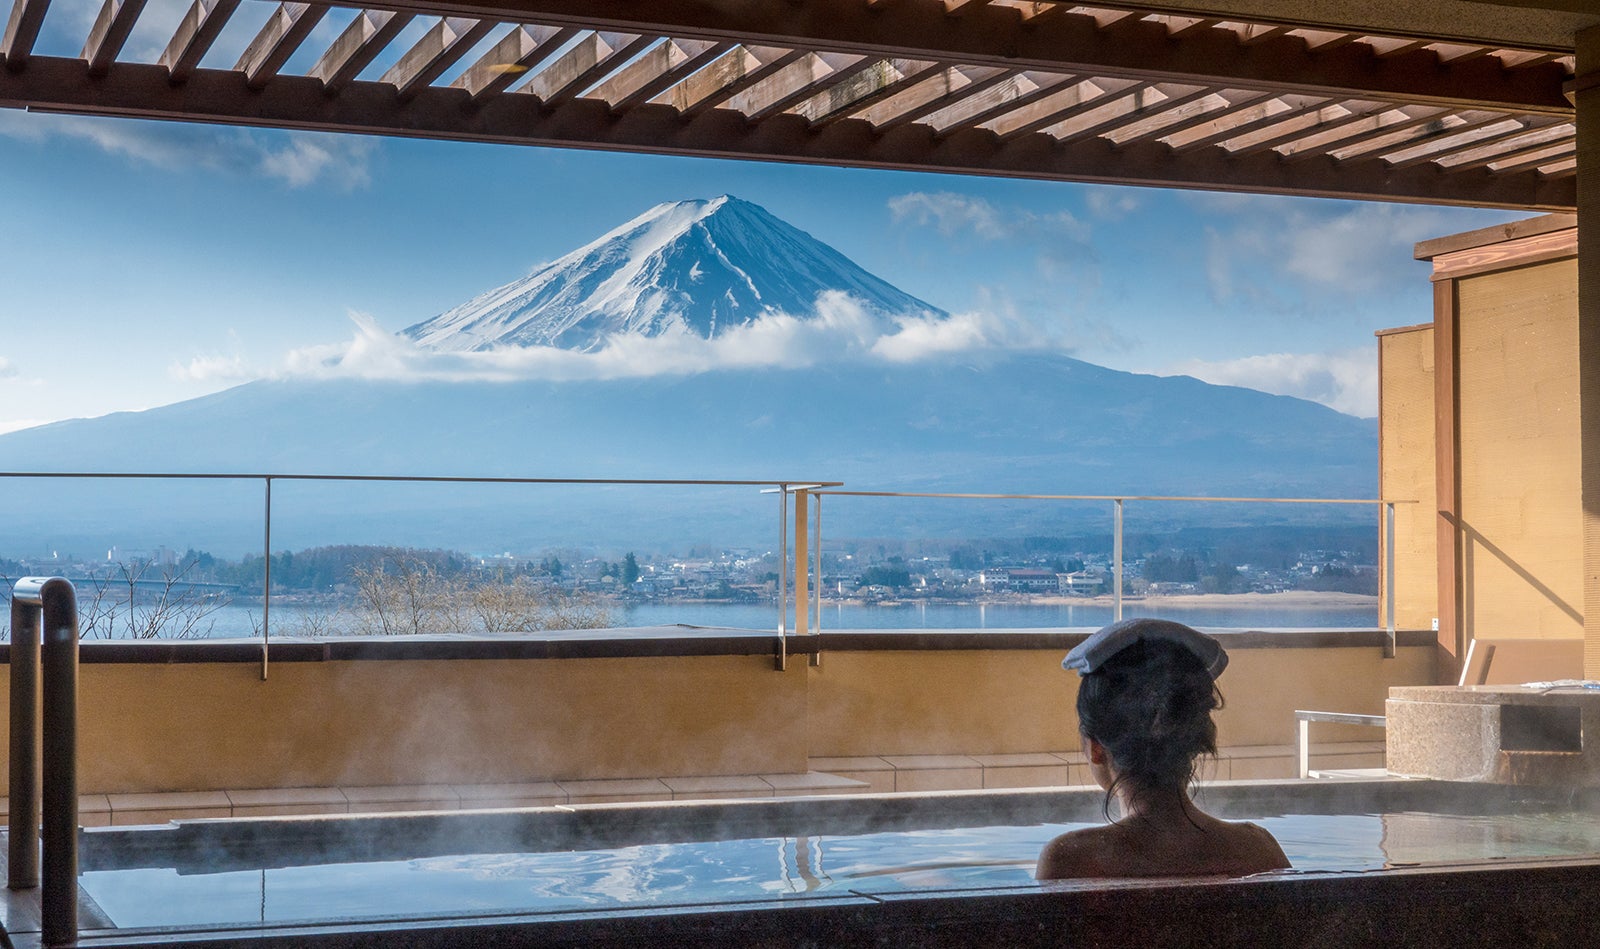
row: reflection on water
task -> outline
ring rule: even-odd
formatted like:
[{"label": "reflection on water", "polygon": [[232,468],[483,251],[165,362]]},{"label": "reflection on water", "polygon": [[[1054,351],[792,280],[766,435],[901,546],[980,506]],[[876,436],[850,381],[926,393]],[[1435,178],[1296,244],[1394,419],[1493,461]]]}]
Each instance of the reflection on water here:
[{"label": "reflection on water", "polygon": [[[359,864],[336,864],[182,876],[167,868],[84,872],[82,886],[120,927],[293,921],[351,917],[467,915],[521,910],[547,911],[803,897],[807,894],[883,893],[923,888],[971,888],[1028,885],[1039,849],[1050,837],[1082,824],[1046,824],[837,836],[822,835],[628,847],[599,851],[516,854],[467,854]],[[1379,815],[1288,815],[1258,820],[1277,837],[1297,870],[1372,870],[1395,865],[1600,853],[1600,814],[1547,814],[1474,816],[1403,813]]]}]

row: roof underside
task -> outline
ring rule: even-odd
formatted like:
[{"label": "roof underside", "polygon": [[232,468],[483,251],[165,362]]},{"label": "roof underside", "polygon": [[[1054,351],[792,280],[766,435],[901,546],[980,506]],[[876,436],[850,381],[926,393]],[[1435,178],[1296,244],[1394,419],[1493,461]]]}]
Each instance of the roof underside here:
[{"label": "roof underside", "polygon": [[[1165,0],[1138,7],[1007,0],[681,0],[384,0],[359,7],[243,0],[195,0],[155,61],[136,61],[123,50],[145,11],[145,0],[106,0],[77,57],[41,55],[33,50],[50,0],[15,0],[0,47],[0,107],[373,134],[1070,180],[1557,210],[1575,206],[1575,126],[1563,87],[1573,79],[1571,47],[1525,43],[1518,47],[1304,24],[1174,14]],[[205,59],[232,16],[253,6],[266,13],[264,23],[231,69]],[[327,17],[348,23],[336,37],[312,43],[313,29]]]}]

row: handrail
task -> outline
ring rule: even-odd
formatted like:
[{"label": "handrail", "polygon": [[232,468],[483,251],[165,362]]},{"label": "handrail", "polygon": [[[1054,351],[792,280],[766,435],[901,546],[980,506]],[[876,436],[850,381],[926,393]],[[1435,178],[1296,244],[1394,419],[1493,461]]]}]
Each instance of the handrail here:
[{"label": "handrail", "polygon": [[[1090,495],[1022,493],[952,492],[919,492],[843,490],[830,487],[808,491],[819,500],[822,495],[859,497],[986,500],[1102,501],[1113,502],[1113,618],[1119,622],[1123,617],[1123,524],[1125,503],[1129,501],[1165,502],[1368,505],[1379,505],[1383,518],[1385,545],[1385,623],[1386,637],[1382,653],[1386,659],[1397,656],[1397,639],[1395,595],[1395,509],[1397,504],[1420,504],[1416,499],[1365,498],[1361,499],[1136,495]],[[819,558],[818,612],[820,616],[820,562]]]},{"label": "handrail", "polygon": [[[41,941],[45,947],[75,944],[78,934],[78,836],[77,707],[78,616],[74,587],[64,578],[27,577],[15,582],[12,595],[11,714],[9,846],[9,888],[18,889],[40,886]],[[39,761],[34,748],[42,746],[42,796],[35,793]],[[37,718],[34,708],[42,664],[42,721]],[[42,862],[40,858],[40,813],[42,817]]]},{"label": "handrail", "polygon": [[[268,678],[270,631],[272,503],[273,481],[368,483],[526,484],[541,485],[757,487],[780,494],[780,588],[777,630],[779,641],[777,665],[780,672],[787,664],[787,571],[788,567],[787,508],[789,494],[843,486],[843,482],[811,479],[685,479],[663,478],[586,478],[328,474],[294,473],[0,471],[0,479],[194,480],[223,481],[260,481],[264,483],[262,609],[260,678],[264,681]],[[803,525],[797,525],[797,540],[804,536]]]}]

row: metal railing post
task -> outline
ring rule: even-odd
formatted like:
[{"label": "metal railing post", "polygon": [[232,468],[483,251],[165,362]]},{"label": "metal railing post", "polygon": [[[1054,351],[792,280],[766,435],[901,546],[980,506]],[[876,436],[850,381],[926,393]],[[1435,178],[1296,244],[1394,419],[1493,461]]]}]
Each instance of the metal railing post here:
[{"label": "metal railing post", "polygon": [[264,498],[263,590],[262,599],[263,612],[262,631],[261,680],[266,681],[268,677],[270,626],[271,543],[272,493],[272,478],[267,476],[264,480],[265,487]]},{"label": "metal railing post", "polygon": [[787,645],[786,641],[788,593],[787,589],[788,551],[787,523],[788,515],[788,484],[782,484],[777,492],[780,498],[779,539],[780,567],[778,573],[778,623],[779,651],[776,664],[777,671],[784,671],[787,666]]},{"label": "metal railing post", "polygon": [[[13,591],[13,676],[20,656],[23,667],[31,663],[27,653],[34,652],[33,670],[41,670],[42,689],[35,691],[31,682],[13,683],[13,706],[22,698],[29,704],[24,735],[13,717],[12,751],[11,878],[8,885],[18,888],[40,885],[41,942],[47,947],[74,944],[78,936],[78,835],[77,725],[78,621],[75,591],[66,579],[30,577],[17,581]],[[35,761],[18,761],[19,756],[32,759],[32,744],[41,738],[42,792],[36,802],[33,798]],[[42,692],[42,713],[36,727],[31,708],[36,693]],[[21,805],[16,799],[20,780],[28,784]],[[42,856],[33,872],[42,839]],[[18,647],[25,639],[31,646]],[[42,811],[42,834],[38,817]]]},{"label": "metal railing post", "polygon": [[[38,756],[38,674],[40,655],[40,609],[36,602],[24,601],[24,580],[17,583],[11,602],[11,637],[9,657],[10,670],[9,843],[8,887],[16,890],[38,886],[39,837]],[[35,599],[38,591],[29,588]]]},{"label": "metal railing post", "polygon": [[810,564],[808,545],[809,515],[808,505],[809,495],[805,489],[795,491],[794,504],[794,573],[795,635],[803,636],[808,634],[811,599],[809,592],[808,571]]},{"label": "metal railing post", "polygon": [[1395,531],[1395,503],[1387,500],[1384,504],[1385,512],[1385,620],[1386,632],[1383,654],[1384,658],[1395,658],[1397,653],[1396,614],[1396,596],[1395,583],[1396,573],[1395,552],[1396,548]]},{"label": "metal railing post", "polygon": [[[814,595],[816,612],[813,632],[820,635],[822,631],[822,598],[823,576],[822,537],[822,496],[816,493],[813,497],[815,523],[812,539],[815,561]],[[820,640],[818,646],[810,653],[809,664],[814,667],[820,666]]]},{"label": "metal railing post", "polygon": [[1114,595],[1114,621],[1120,621],[1123,617],[1123,499],[1117,497],[1114,501],[1113,573]]}]

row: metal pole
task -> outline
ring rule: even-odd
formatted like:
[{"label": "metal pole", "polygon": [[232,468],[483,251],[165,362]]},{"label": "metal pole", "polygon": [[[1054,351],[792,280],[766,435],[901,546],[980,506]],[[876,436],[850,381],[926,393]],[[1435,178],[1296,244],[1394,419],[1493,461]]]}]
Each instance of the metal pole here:
[{"label": "metal pole", "polygon": [[271,541],[272,487],[272,478],[268,477],[264,479],[265,488],[264,511],[264,545],[263,549],[264,571],[262,602],[263,610],[261,667],[260,672],[261,680],[266,681],[268,677],[268,661],[270,626]]},{"label": "metal pole", "polygon": [[811,598],[809,592],[808,572],[810,561],[808,548],[809,516],[809,492],[803,489],[795,491],[794,522],[794,581],[795,615],[794,632],[801,637],[809,633],[809,625]]},{"label": "metal pole", "polygon": [[1385,576],[1386,634],[1383,653],[1384,658],[1395,658],[1397,645],[1396,624],[1396,600],[1395,579],[1396,575],[1395,552],[1396,547],[1395,532],[1395,503],[1389,500],[1385,505],[1385,534],[1386,540],[1385,563]]},{"label": "metal pole", "polygon": [[16,583],[11,602],[11,636],[9,659],[10,668],[9,845],[8,888],[19,889],[37,887],[39,854],[38,741],[37,695],[40,652],[40,610],[37,599],[37,588],[41,578],[26,578]]},{"label": "metal pole", "polygon": [[1113,562],[1114,605],[1114,621],[1123,620],[1123,499],[1114,499],[1114,539]]},{"label": "metal pole", "polygon": [[[814,595],[816,608],[815,622],[813,632],[820,635],[822,631],[822,591],[823,579],[821,527],[822,522],[821,515],[822,496],[818,494],[813,497],[815,508],[815,526],[812,539],[815,561]],[[809,664],[814,667],[820,665],[820,640],[818,640],[818,646],[810,655]]]},{"label": "metal pole", "polygon": [[66,579],[52,578],[41,586],[43,622],[42,677],[43,843],[41,901],[42,942],[46,946],[74,945],[78,936],[78,803],[77,742],[78,619],[74,588]]},{"label": "metal pole", "polygon": [[787,529],[788,485],[784,484],[779,487],[780,507],[780,568],[778,572],[779,595],[778,600],[778,622],[779,652],[776,665],[777,671],[785,671],[787,663],[787,646],[786,642],[788,547]]}]

